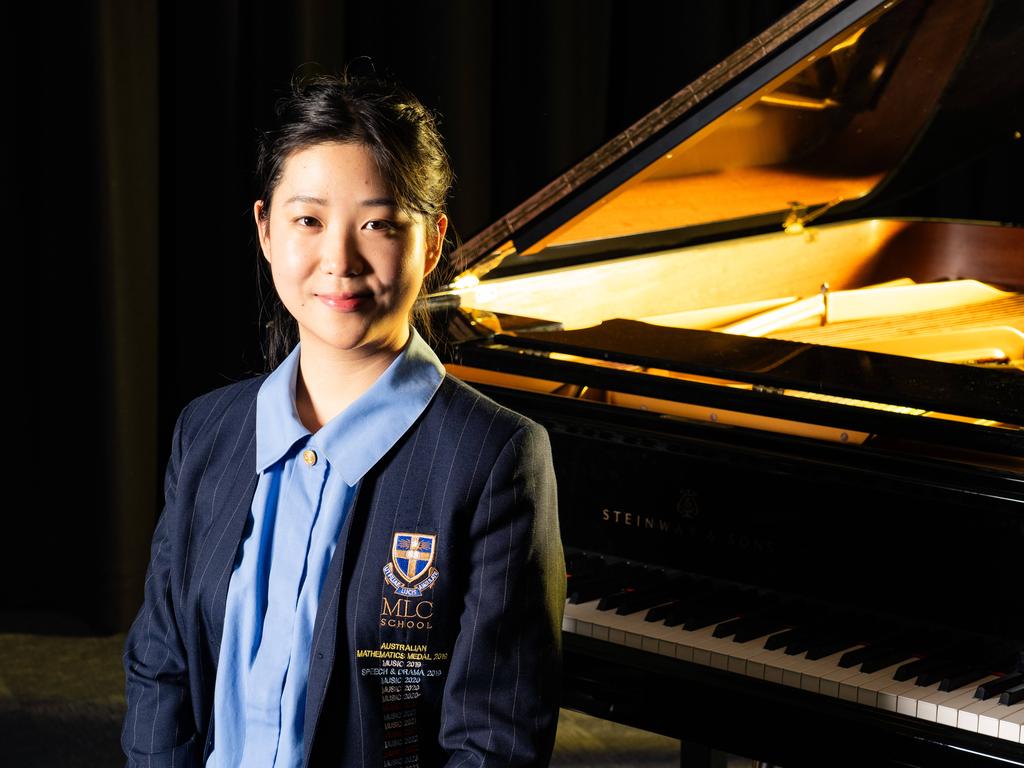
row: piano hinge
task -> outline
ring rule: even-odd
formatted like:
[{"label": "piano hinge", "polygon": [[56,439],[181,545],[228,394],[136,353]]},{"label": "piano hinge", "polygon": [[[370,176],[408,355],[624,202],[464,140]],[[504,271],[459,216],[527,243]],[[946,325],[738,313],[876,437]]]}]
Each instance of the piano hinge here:
[{"label": "piano hinge", "polygon": [[783,224],[783,230],[790,234],[799,234],[804,232],[806,225],[823,214],[830,209],[843,201],[843,197],[838,197],[812,210],[798,201],[792,201],[788,203],[790,210]]}]

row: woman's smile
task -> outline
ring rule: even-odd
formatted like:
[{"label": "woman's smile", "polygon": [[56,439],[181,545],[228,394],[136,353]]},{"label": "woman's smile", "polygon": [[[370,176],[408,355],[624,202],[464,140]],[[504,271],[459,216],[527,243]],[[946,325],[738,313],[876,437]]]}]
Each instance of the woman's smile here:
[{"label": "woman's smile", "polygon": [[338,294],[322,293],[316,294],[319,299],[326,305],[333,310],[344,313],[355,312],[362,308],[366,308],[372,300],[372,294],[368,292],[362,293],[342,293]]}]

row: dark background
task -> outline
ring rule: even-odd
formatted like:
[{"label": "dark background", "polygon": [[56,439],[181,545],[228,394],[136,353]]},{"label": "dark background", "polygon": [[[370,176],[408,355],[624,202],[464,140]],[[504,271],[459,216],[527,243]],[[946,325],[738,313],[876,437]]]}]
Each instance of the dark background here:
[{"label": "dark background", "polygon": [[[255,129],[266,124],[275,97],[302,65],[333,71],[364,55],[378,71],[398,78],[439,115],[458,180],[449,212],[456,231],[467,239],[797,5],[790,0],[695,0],[675,3],[631,0],[352,2],[317,0],[285,3],[210,1],[202,4],[101,0],[28,10],[10,25],[19,46],[9,51],[7,109],[17,130],[6,161],[15,169],[13,217],[8,220],[8,325],[17,341],[8,371],[18,371],[7,436],[26,456],[9,461],[10,486],[27,494],[9,494],[3,544],[0,631],[100,633],[123,630],[137,609],[174,418],[190,397],[261,370],[257,254],[251,215]],[[1001,131],[981,147],[958,145],[942,163],[932,163],[938,183],[907,188],[878,213],[1023,221],[1017,176],[1022,144]]]}]

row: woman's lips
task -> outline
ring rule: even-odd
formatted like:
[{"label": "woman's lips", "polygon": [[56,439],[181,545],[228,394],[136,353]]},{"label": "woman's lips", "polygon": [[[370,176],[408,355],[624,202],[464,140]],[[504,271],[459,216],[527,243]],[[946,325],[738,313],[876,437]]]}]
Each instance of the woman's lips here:
[{"label": "woman's lips", "polygon": [[341,312],[351,312],[355,311],[370,301],[372,294],[368,293],[350,293],[330,294],[322,293],[316,295],[320,300],[331,309]]}]

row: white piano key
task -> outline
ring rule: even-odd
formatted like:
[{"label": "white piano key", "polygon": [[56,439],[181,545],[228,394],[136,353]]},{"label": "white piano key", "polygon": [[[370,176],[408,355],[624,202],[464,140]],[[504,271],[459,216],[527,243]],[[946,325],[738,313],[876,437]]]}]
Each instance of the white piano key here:
[{"label": "white piano key", "polygon": [[893,712],[898,712],[898,700],[899,696],[908,691],[913,691],[916,687],[915,681],[912,677],[909,681],[896,681],[889,685],[883,688],[878,692],[877,703],[878,708]]},{"label": "white piano key", "polygon": [[768,651],[762,647],[768,635],[738,644],[730,637],[714,638],[714,626],[692,631],[644,620],[645,612],[622,616],[612,611],[598,611],[596,600],[582,604],[567,604],[563,624],[564,631],[761,679],[905,714],[927,720],[1012,741],[1021,741],[1024,725],[1024,704],[1007,707],[998,704],[998,698],[983,702],[973,698],[974,689],[989,677],[952,692],[938,692],[938,684],[925,687],[916,686],[914,680],[895,682],[892,678],[899,664],[871,673],[860,672],[858,668],[841,669],[837,663],[850,648],[819,660],[808,660],[803,654],[787,655],[784,648]]},{"label": "white piano key", "polygon": [[957,717],[957,727],[968,731],[977,732],[979,725],[979,716],[998,706],[998,697],[994,697],[987,700],[982,700],[976,699],[970,704],[966,705],[959,710]]},{"label": "white piano key", "polygon": [[997,679],[996,676],[990,676],[958,689],[959,695],[938,705],[937,722],[954,727],[958,726],[958,713],[965,707],[977,701],[974,697],[974,692],[979,685],[990,680]]},{"label": "white piano key", "polygon": [[[833,669],[825,672],[821,675],[819,686],[819,692],[824,695],[839,698],[841,690],[840,685],[845,681],[859,674],[857,668],[842,668],[837,666]],[[844,698],[850,696],[850,691],[846,689]],[[855,690],[852,692],[853,700],[857,699]]]},{"label": "white piano key", "polygon": [[820,694],[821,677],[839,669],[838,663],[846,651],[845,650],[817,660],[808,660],[805,666],[801,668],[801,678],[799,688]]},{"label": "white piano key", "polygon": [[743,675],[747,674],[746,669],[749,659],[761,652],[763,649],[763,638],[759,638],[741,643],[732,643],[733,647],[729,652],[729,658],[727,667],[729,671]]},{"label": "white piano key", "polygon": [[966,689],[956,689],[958,690],[946,692],[939,691],[922,698],[918,701],[917,717],[923,719],[933,722],[938,722],[938,715],[939,707],[962,696]]},{"label": "white piano key", "polygon": [[747,660],[747,674],[750,676],[781,684],[782,676],[782,665],[786,658],[783,649],[771,650],[763,650],[759,653]]},{"label": "white piano key", "polygon": [[874,708],[878,706],[878,692],[894,682],[893,676],[898,668],[899,664],[895,664],[877,671],[868,673],[858,670],[856,674],[840,682],[841,692],[843,688],[854,688],[853,699],[863,705]]},{"label": "white piano key", "polygon": [[918,717],[918,703],[924,698],[934,693],[938,692],[939,682],[928,686],[919,686],[915,685],[898,696],[897,705],[897,712],[914,717]]},{"label": "white piano key", "polygon": [[[870,682],[877,682],[877,687],[882,687],[886,678],[891,682],[895,669],[891,668],[873,673],[863,673],[856,666],[841,673],[828,676],[829,688],[833,683],[838,685],[838,698],[849,701],[863,703],[873,707],[876,706],[877,692],[866,686]],[[846,671],[854,674],[845,675]],[[836,668],[841,669],[837,663]]]},{"label": "white piano key", "polygon": [[[1000,705],[978,717],[978,733],[983,733],[987,736],[994,736],[998,738],[1009,738],[1011,731],[1016,724],[1017,729],[1011,741],[1016,741],[1020,736],[1020,724],[1006,719],[1020,712],[1024,712],[1024,700],[1011,707]],[[1006,732],[1008,736],[1002,736],[1000,732]],[[1004,729],[1003,723],[1008,723]]]},{"label": "white piano key", "polygon": [[1000,721],[999,732],[1000,738],[1018,742],[1022,741],[1022,731],[1024,731],[1024,703],[1019,703],[1017,707],[1016,711],[1012,711],[1007,715],[1002,717]]},{"label": "white piano key", "polygon": [[808,660],[803,654],[791,655],[786,654],[784,648],[763,652],[754,659],[764,665],[764,675],[763,679],[792,687],[801,687],[801,676],[804,670],[815,663]]}]

